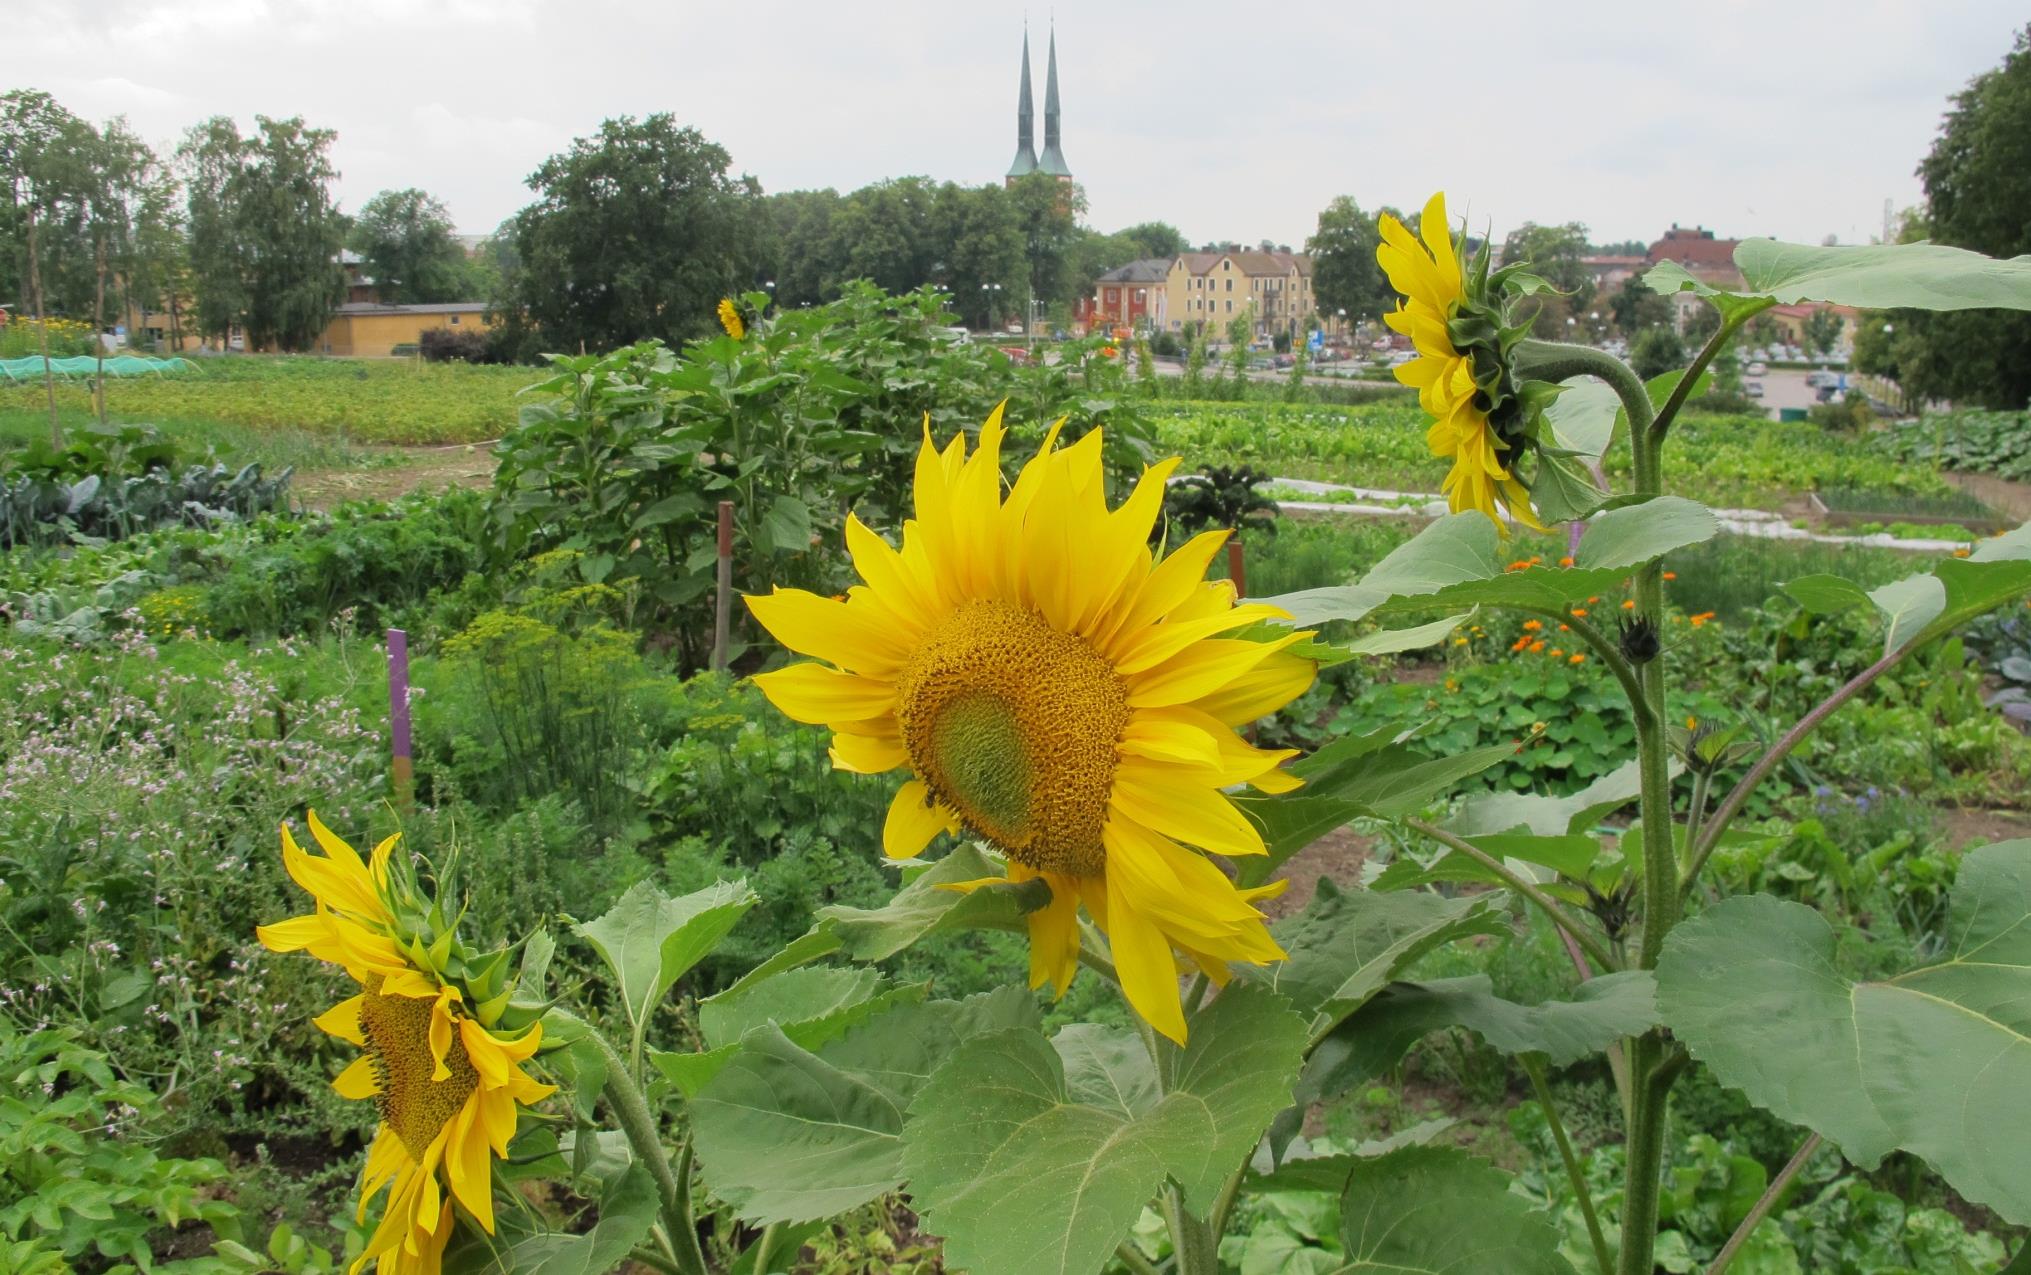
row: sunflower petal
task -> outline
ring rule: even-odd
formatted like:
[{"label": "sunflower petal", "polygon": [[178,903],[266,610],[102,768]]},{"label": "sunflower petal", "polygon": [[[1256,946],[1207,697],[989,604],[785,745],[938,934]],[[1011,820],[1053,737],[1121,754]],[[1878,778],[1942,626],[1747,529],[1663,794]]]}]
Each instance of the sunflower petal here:
[{"label": "sunflower petal", "polygon": [[911,779],[902,784],[891,803],[885,820],[883,838],[885,854],[894,859],[913,859],[926,848],[938,833],[952,827],[955,822],[951,813],[933,800],[929,788],[921,780]]}]

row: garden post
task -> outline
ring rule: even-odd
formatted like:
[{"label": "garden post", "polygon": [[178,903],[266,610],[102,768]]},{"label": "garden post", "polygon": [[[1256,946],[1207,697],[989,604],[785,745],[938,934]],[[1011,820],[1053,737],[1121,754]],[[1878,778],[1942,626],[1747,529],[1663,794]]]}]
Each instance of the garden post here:
[{"label": "garden post", "polygon": [[724,671],[728,663],[729,631],[732,600],[732,560],[734,503],[727,499],[717,503],[717,575],[711,667],[716,671]]},{"label": "garden post", "polygon": [[1235,597],[1239,599],[1247,596],[1243,546],[1237,536],[1227,542],[1227,551],[1229,574],[1235,590]]},{"label": "garden post", "polygon": [[406,813],[413,805],[413,761],[409,704],[409,665],[405,630],[390,628],[386,634],[387,642],[391,737],[391,775],[398,807]]}]

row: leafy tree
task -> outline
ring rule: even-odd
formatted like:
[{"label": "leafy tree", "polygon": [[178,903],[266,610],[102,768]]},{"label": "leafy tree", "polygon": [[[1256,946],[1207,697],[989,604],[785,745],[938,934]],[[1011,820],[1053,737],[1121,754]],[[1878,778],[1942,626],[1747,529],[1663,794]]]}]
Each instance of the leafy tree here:
[{"label": "leafy tree", "polygon": [[673,342],[705,333],[712,325],[717,300],[749,285],[759,258],[759,186],[752,177],[731,175],[729,153],[664,112],[639,120],[625,116],[604,121],[597,136],[577,139],[569,151],[548,158],[528,180],[538,198],[514,217],[515,269],[506,318],[513,339],[549,349],[613,348],[652,336]]},{"label": "leafy tree", "polygon": [[1338,196],[1319,214],[1316,232],[1306,241],[1306,250],[1313,260],[1313,291],[1322,312],[1346,311],[1351,320],[1376,317],[1394,308],[1395,294],[1375,258],[1380,239],[1376,216],[1363,211],[1351,196]]},{"label": "leafy tree", "polygon": [[1646,380],[1686,365],[1687,358],[1685,348],[1679,335],[1671,325],[1665,324],[1644,329],[1634,342],[1631,352],[1630,365],[1637,374]]},{"label": "leafy tree", "polygon": [[1017,179],[1008,189],[1021,242],[1030,295],[1049,308],[1067,304],[1091,282],[1073,277],[1071,253],[1079,232],[1077,217],[1086,210],[1083,193],[1043,173],[1034,173]]},{"label": "leafy tree", "polygon": [[989,327],[1006,315],[1025,266],[1024,239],[1018,222],[1016,206],[1000,186],[969,187],[949,182],[939,187],[934,201],[933,228],[940,250],[929,282],[951,293],[953,307],[969,326]]},{"label": "leafy tree", "polygon": [[1721,326],[1720,312],[1711,304],[1701,304],[1691,309],[1686,318],[1683,328],[1683,335],[1686,341],[1696,346],[1704,344]]},{"label": "leafy tree", "polygon": [[1616,328],[1625,338],[1633,341],[1642,333],[1654,327],[1672,325],[1674,318],[1674,309],[1670,301],[1646,285],[1640,278],[1632,277],[1609,299],[1608,306]]},{"label": "leafy tree", "polygon": [[1624,240],[1589,246],[1588,255],[1624,256],[1646,257],[1650,246],[1646,241],[1632,240]]},{"label": "leafy tree", "polygon": [[1591,298],[1594,290],[1591,275],[1583,260],[1588,253],[1585,225],[1576,222],[1559,225],[1541,225],[1527,221],[1504,240],[1501,259],[1503,263],[1528,262],[1531,271],[1568,296],[1578,298],[1577,304],[1584,306]]},{"label": "leafy tree", "polygon": [[373,279],[381,300],[391,303],[428,303],[461,300],[473,281],[465,251],[454,236],[455,224],[446,205],[420,189],[382,190],[366,202],[354,219],[348,237],[348,245],[363,258],[366,273]]},{"label": "leafy tree", "polygon": [[[1999,67],[1976,77],[1953,101],[1936,142],[1917,170],[1926,191],[1932,240],[2006,258],[2031,252],[2031,27],[2025,28]],[[1886,317],[1893,328],[1895,359],[1905,390],[1923,397],[1950,397],[1997,408],[2019,408],[2031,401],[2031,314],[2013,311],[1970,311],[1931,313],[1897,310]]]},{"label": "leafy tree", "polygon": [[1809,351],[1824,355],[1832,352],[1845,326],[1845,318],[1829,309],[1822,308],[1814,311],[1808,316],[1803,325],[1803,337]]},{"label": "leafy tree", "polygon": [[1142,222],[1115,233],[1115,238],[1127,241],[1134,249],[1136,259],[1173,258],[1186,250],[1186,242],[1182,234],[1176,227],[1164,222]]},{"label": "leafy tree", "polygon": [[244,142],[234,121],[227,117],[216,116],[190,129],[175,154],[187,198],[188,261],[194,294],[193,316],[200,337],[224,343],[233,326],[240,322],[248,307],[248,246],[240,236],[228,187],[240,167]]},{"label": "leafy tree", "polygon": [[760,252],[767,278],[776,281],[774,295],[778,305],[793,308],[818,304],[834,296],[839,282],[830,257],[833,220],[843,205],[842,196],[829,189],[779,192],[765,197],[764,244]]}]

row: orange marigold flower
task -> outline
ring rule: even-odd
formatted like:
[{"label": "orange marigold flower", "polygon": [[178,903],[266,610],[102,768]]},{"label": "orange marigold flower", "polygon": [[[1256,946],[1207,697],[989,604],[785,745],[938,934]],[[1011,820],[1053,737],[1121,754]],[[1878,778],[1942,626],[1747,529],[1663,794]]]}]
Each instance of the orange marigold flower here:
[{"label": "orange marigold flower", "polygon": [[1588,615],[1588,611],[1584,608],[1574,608],[1570,614],[1575,618],[1584,618]]},{"label": "orange marigold flower", "polygon": [[1525,631],[1536,631],[1542,629],[1542,621],[1535,619],[1525,621],[1522,626]]},{"label": "orange marigold flower", "polygon": [[1532,653],[1541,652],[1544,648],[1544,643],[1541,639],[1530,643],[1528,650]]},{"label": "orange marigold flower", "polygon": [[1560,657],[1566,653],[1560,648],[1554,647],[1547,653],[1552,657]]},{"label": "orange marigold flower", "polygon": [[1587,657],[1584,653],[1576,653],[1569,657],[1569,663],[1576,665],[1582,664],[1586,661]]},{"label": "orange marigold flower", "polygon": [[1625,610],[1634,610],[1636,603],[1632,600],[1624,600],[1621,604],[1621,608]]},{"label": "orange marigold flower", "polygon": [[1676,572],[1666,571],[1662,573],[1662,578],[1667,581],[1675,581],[1677,577]]},{"label": "orange marigold flower", "polygon": [[1557,629],[1561,632],[1570,632],[1570,626],[1564,623],[1560,623]]},{"label": "orange marigold flower", "polygon": [[1559,566],[1569,568],[1574,566],[1575,558],[1567,554],[1567,556],[1562,556],[1559,560]]}]

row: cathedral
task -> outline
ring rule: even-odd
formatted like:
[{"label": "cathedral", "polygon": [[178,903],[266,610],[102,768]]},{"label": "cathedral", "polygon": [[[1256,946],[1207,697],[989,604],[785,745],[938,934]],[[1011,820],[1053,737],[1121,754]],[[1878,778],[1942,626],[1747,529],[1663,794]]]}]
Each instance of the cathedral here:
[{"label": "cathedral", "polygon": [[1033,173],[1043,173],[1069,185],[1072,175],[1063,155],[1060,144],[1060,110],[1054,27],[1050,36],[1044,114],[1045,127],[1043,152],[1040,159],[1034,148],[1034,112],[1027,30],[1024,34],[1018,109],[1018,141],[1016,155],[1006,175],[1006,183],[1012,185],[1017,179]]}]

